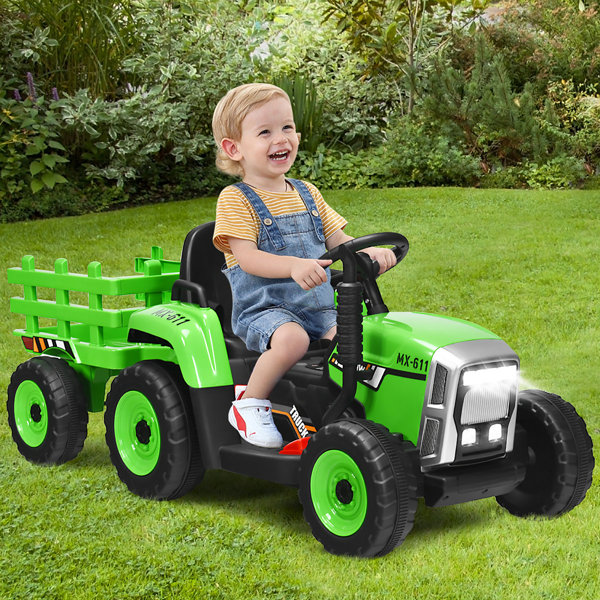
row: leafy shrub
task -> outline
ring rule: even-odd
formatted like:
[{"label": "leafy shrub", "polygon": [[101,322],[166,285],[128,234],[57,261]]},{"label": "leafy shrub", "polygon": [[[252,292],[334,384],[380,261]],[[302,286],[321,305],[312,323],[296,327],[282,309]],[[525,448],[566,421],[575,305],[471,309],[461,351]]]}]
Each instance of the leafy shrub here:
[{"label": "leafy shrub", "polygon": [[5,94],[0,99],[0,145],[2,149],[0,156],[0,197],[4,203],[8,196],[25,192],[28,187],[34,193],[44,188],[53,189],[55,185],[67,181],[61,173],[61,166],[68,161],[65,148],[59,141],[60,126],[56,112],[56,102],[49,103],[42,97],[37,98],[31,75],[29,73],[29,95],[25,100],[21,100],[19,93],[15,92],[15,98],[6,98],[6,90],[0,90]]},{"label": "leafy shrub", "polygon": [[450,135],[452,139],[464,145],[469,153],[480,158],[485,163],[492,164],[497,161],[504,166],[515,165],[526,159],[543,162],[559,150],[558,142],[551,129],[543,129],[540,123],[540,116],[530,86],[526,85],[521,94],[513,91],[512,82],[501,55],[494,56],[484,37],[478,36],[473,66],[460,68],[449,65],[444,60],[439,60],[429,79],[429,93],[419,108],[421,118],[435,123]]},{"label": "leafy shrub", "polygon": [[545,126],[554,131],[555,135],[567,140],[566,144],[574,156],[584,160],[590,173],[600,166],[600,96],[596,84],[584,85],[575,84],[572,79],[562,80],[548,85],[546,104],[553,115],[545,118]]},{"label": "leafy shrub", "polygon": [[19,61],[25,61],[46,95],[50,95],[51,88],[55,87],[63,94],[71,94],[82,88],[88,89],[94,97],[118,97],[123,86],[121,66],[124,58],[135,53],[138,48],[137,22],[134,14],[135,0],[90,0],[75,2],[71,0],[9,0],[13,25],[20,31],[20,44],[13,47],[12,53]]},{"label": "leafy shrub", "polygon": [[574,157],[568,156],[556,157],[541,165],[533,163],[528,165],[524,170],[527,184],[532,188],[536,189],[543,188],[567,188],[576,186],[585,178],[586,174],[583,161]]},{"label": "leafy shrub", "polygon": [[483,188],[523,188],[527,187],[525,179],[524,169],[519,166],[514,166],[506,167],[501,166],[492,169],[487,173],[483,174],[479,182],[479,186]]},{"label": "leafy shrub", "polygon": [[321,149],[321,152],[314,155],[301,155],[297,169],[299,175],[308,178],[322,187],[340,189],[346,188],[385,187],[392,187],[422,185],[469,185],[476,181],[481,172],[478,160],[466,154],[458,147],[452,145],[448,138],[436,134],[428,129],[425,125],[417,123],[408,118],[403,118],[388,133],[389,138],[387,142],[379,146],[352,153]]},{"label": "leafy shrub", "polygon": [[600,175],[594,175],[587,177],[582,185],[582,189],[591,190],[600,190]]},{"label": "leafy shrub", "polygon": [[164,164],[173,165],[182,162],[198,160],[212,148],[212,138],[197,131],[191,131],[192,109],[188,102],[172,100],[160,84],[148,89],[142,87],[127,98],[113,102],[92,101],[85,91],[80,91],[74,97],[62,100],[62,115],[67,132],[74,136],[86,132],[81,158],[89,179],[115,180],[120,187],[127,181],[146,177],[153,172],[158,173]]},{"label": "leafy shrub", "polygon": [[557,156],[542,164],[527,162],[519,166],[505,167],[500,167],[483,176],[480,183],[481,187],[490,188],[523,188],[527,187],[535,189],[562,189],[580,186],[587,176],[583,160],[570,156]]},{"label": "leafy shrub", "polygon": [[34,195],[28,194],[10,197],[10,200],[0,207],[0,222],[10,222],[34,219],[76,215],[118,208],[129,202],[130,198],[129,194],[124,190],[115,186],[108,186],[102,183],[98,183],[94,186],[89,186],[85,180],[76,184],[72,180],[51,190],[44,189]]},{"label": "leafy shrub", "polygon": [[587,0],[580,2],[568,0],[533,0],[529,2],[508,3],[500,18],[486,25],[486,34],[495,46],[495,51],[504,54],[511,78],[521,89],[525,82],[530,81],[534,83],[538,92],[543,94],[548,84],[567,76],[582,86],[600,79],[600,62],[598,58],[600,50],[600,3],[596,0]]}]

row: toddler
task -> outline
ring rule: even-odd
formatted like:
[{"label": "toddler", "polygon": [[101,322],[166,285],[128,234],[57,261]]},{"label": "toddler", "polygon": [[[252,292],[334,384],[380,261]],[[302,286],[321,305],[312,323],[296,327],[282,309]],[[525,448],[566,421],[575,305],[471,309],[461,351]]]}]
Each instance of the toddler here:
[{"label": "toddler", "polygon": [[[284,442],[273,421],[269,395],[282,375],[305,354],[312,340],[333,338],[336,332],[336,316],[333,289],[330,284],[329,260],[318,260],[326,251],[352,239],[343,230],[347,222],[325,202],[317,189],[309,183],[284,177],[295,161],[299,144],[290,99],[282,89],[269,84],[253,83],[233,88],[221,99],[214,112],[212,127],[217,147],[217,166],[223,172],[240,177],[241,182],[225,188],[220,194],[217,205],[214,244],[226,257],[225,273],[231,285],[233,300],[232,325],[234,333],[244,340],[248,348],[261,353],[242,396],[233,402],[229,414],[229,422],[247,442],[267,448],[279,448]],[[393,251],[382,248],[369,248],[363,251],[380,263],[381,273],[396,264]]]}]

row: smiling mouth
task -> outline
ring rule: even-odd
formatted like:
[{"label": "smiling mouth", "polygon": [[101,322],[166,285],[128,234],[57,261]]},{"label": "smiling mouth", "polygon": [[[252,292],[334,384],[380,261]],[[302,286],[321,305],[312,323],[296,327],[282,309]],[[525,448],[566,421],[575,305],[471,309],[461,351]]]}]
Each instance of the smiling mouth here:
[{"label": "smiling mouth", "polygon": [[289,153],[288,151],[284,151],[275,153],[269,155],[269,159],[276,161],[284,161],[288,159]]}]

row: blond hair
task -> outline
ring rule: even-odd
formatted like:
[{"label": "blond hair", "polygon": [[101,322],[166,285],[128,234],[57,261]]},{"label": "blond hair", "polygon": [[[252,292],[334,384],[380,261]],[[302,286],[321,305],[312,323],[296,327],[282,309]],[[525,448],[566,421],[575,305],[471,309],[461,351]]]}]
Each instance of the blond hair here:
[{"label": "blond hair", "polygon": [[241,140],[241,126],[244,119],[252,110],[278,96],[283,97],[290,101],[288,94],[283,90],[275,85],[262,83],[252,83],[239,86],[230,90],[218,103],[213,113],[212,128],[213,134],[217,147],[216,165],[219,170],[230,175],[243,177],[243,170],[239,162],[230,159],[223,150],[221,146],[223,139],[227,138],[237,141]]}]

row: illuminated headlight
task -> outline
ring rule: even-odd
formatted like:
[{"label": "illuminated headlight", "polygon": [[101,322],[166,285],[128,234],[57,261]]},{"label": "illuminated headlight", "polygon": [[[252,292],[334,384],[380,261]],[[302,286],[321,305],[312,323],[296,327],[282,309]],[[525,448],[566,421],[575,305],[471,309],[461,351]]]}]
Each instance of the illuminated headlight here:
[{"label": "illuminated headlight", "polygon": [[461,438],[461,442],[462,446],[474,445],[477,441],[477,432],[475,428],[468,428],[463,430]]},{"label": "illuminated headlight", "polygon": [[488,368],[484,368],[473,370],[467,370],[463,373],[462,380],[463,385],[469,387],[493,385],[500,383],[516,383],[517,375],[517,368],[515,364],[508,366],[504,366]]},{"label": "illuminated headlight", "polygon": [[510,402],[517,388],[517,378],[518,370],[516,365],[496,365],[487,367],[471,368],[464,370],[461,378],[463,393],[463,404],[459,422],[463,425],[474,425],[480,423],[499,421],[507,416],[510,408]]},{"label": "illuminated headlight", "polygon": [[490,426],[488,433],[488,438],[489,442],[499,441],[502,437],[502,424],[497,423]]}]

